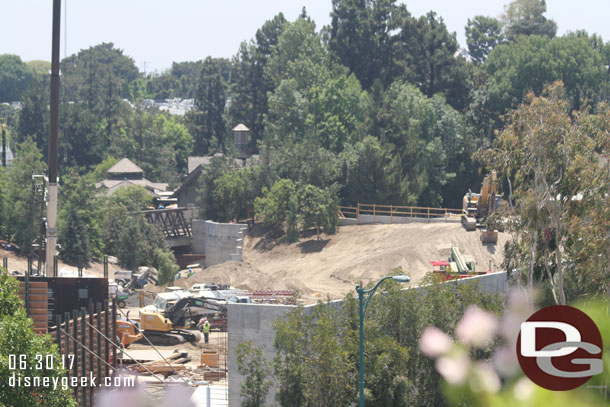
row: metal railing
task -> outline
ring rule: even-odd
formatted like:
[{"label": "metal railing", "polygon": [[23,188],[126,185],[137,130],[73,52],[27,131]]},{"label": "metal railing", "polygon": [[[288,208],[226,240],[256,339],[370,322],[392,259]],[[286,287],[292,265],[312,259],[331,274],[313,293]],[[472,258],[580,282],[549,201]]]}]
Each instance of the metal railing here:
[{"label": "metal railing", "polygon": [[344,206],[339,206],[339,217],[350,219],[355,219],[359,221],[361,215],[372,215],[374,219],[377,216],[389,216],[392,224],[392,217],[422,218],[426,219],[445,218],[449,218],[459,216],[463,213],[462,209],[442,208],[429,207],[407,206],[368,204],[364,204],[358,203],[356,207]]}]

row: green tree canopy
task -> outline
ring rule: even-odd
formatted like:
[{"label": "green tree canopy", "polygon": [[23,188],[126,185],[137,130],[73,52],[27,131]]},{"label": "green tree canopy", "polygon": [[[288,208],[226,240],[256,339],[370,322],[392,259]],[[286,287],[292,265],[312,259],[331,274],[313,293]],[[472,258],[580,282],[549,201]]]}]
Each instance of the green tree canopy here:
[{"label": "green tree canopy", "polygon": [[[50,383],[54,380],[61,380],[65,373],[61,367],[61,359],[56,345],[52,343],[49,335],[40,336],[33,331],[33,322],[27,315],[19,296],[19,284],[16,279],[7,275],[7,271],[0,267],[0,376],[3,382],[1,386],[0,397],[0,405],[5,406],[25,407],[36,405],[55,407],[75,407],[76,403],[71,397],[69,389],[63,389],[61,385],[54,389],[53,386],[36,388],[36,392],[24,386],[9,386],[7,382],[13,374],[18,378],[26,377],[39,378],[47,377]],[[42,369],[36,367],[36,355],[51,355],[54,359],[54,368],[50,369],[46,366]],[[10,369],[9,358],[13,355],[24,356],[28,362],[25,369]]]},{"label": "green tree canopy", "polygon": [[502,17],[504,22],[507,39],[511,41],[515,39],[520,35],[540,35],[552,38],[556,35],[557,25],[553,20],[548,19],[543,15],[546,11],[546,4],[545,0],[515,0],[505,6],[505,11]]},{"label": "green tree canopy", "polygon": [[195,104],[194,109],[189,112],[187,116],[190,132],[194,139],[193,153],[200,155],[218,151],[224,151],[227,129],[224,117],[224,113],[226,101],[226,86],[221,74],[221,69],[218,61],[208,56],[204,61],[200,76],[198,87],[195,99]]},{"label": "green tree canopy", "polygon": [[502,22],[496,18],[478,15],[471,19],[469,18],[465,29],[466,39],[470,55],[476,63],[482,63],[488,55],[496,46],[504,41]]},{"label": "green tree canopy", "polygon": [[550,39],[545,36],[522,36],[509,43],[498,46],[491,52],[485,63],[485,68],[489,76],[489,105],[498,114],[503,114],[510,108],[515,108],[531,90],[539,95],[545,85],[559,79],[563,82],[571,103],[571,108],[578,109],[582,99],[587,99],[591,102],[597,102],[600,85],[605,83],[605,70],[601,53],[592,47],[589,37],[572,35]]},{"label": "green tree canopy", "polygon": [[0,55],[0,103],[5,102],[9,102],[20,101],[22,96],[28,88],[34,77],[34,73],[28,65],[22,61],[20,57],[16,55],[6,54]]}]

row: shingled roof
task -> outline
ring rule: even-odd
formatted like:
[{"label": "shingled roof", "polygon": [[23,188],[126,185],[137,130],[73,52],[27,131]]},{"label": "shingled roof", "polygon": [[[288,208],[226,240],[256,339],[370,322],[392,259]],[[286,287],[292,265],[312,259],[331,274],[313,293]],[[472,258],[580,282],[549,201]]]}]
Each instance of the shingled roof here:
[{"label": "shingled roof", "polygon": [[117,163],[108,170],[108,174],[120,174],[131,173],[129,174],[138,173],[143,173],[142,169],[127,158],[123,158]]}]

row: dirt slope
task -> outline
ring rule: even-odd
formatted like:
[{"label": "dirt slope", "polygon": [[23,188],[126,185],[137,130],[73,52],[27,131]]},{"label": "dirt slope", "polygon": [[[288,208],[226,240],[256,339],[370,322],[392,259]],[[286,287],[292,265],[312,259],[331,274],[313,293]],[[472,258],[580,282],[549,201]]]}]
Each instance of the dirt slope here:
[{"label": "dirt slope", "polygon": [[416,285],[431,268],[429,261],[448,259],[451,246],[458,246],[463,254],[474,257],[478,270],[487,270],[491,259],[493,269],[497,270],[502,262],[504,245],[509,236],[501,232],[497,245],[483,245],[480,241],[480,231],[466,232],[458,223],[413,223],[398,225],[356,225],[340,227],[336,235],[322,236],[322,242],[315,241],[315,237],[288,245],[284,244],[268,248],[261,238],[246,237],[244,248],[244,260],[273,281],[272,289],[300,289],[306,299],[324,298],[328,295],[332,298],[339,298],[349,291],[361,280],[366,283],[384,276],[397,267],[401,267],[412,279],[411,285]]}]

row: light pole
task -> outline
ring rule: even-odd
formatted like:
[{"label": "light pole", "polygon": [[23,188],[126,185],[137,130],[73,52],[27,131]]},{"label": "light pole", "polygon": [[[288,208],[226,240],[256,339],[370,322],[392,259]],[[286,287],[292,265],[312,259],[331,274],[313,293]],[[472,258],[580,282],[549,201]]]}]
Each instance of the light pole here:
[{"label": "light pole", "polygon": [[387,276],[378,281],[372,289],[368,290],[365,289],[359,285],[356,286],[356,290],[358,294],[359,302],[359,380],[359,397],[360,401],[359,406],[364,407],[364,332],[363,323],[366,310],[368,307],[372,297],[380,284],[386,280],[391,279],[398,282],[406,283],[410,281],[410,277],[405,275],[397,275],[395,276]]}]

